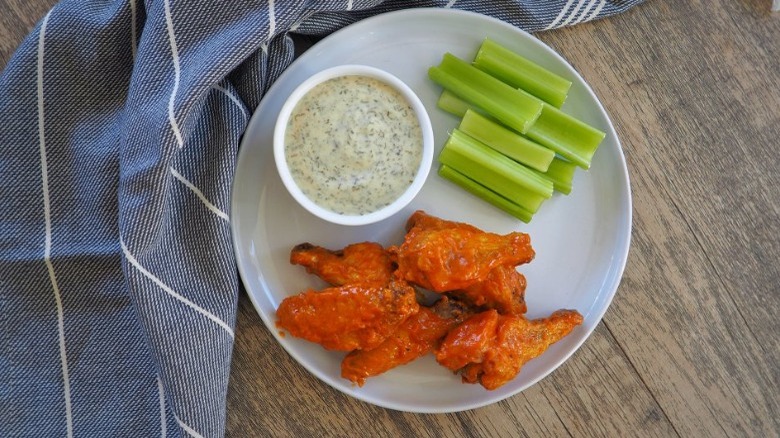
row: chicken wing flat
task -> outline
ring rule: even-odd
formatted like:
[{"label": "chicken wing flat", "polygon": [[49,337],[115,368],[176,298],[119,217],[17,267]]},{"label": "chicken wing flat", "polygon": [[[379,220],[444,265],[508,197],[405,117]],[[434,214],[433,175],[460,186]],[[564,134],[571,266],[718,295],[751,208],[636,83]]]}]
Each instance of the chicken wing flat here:
[{"label": "chicken wing flat", "polygon": [[349,351],[357,349],[370,349],[379,345],[396,330],[399,325],[419,310],[414,288],[402,282],[393,282],[385,286],[358,284],[328,288],[321,291],[309,290],[297,295],[285,298],[280,304],[276,312],[277,318],[277,326],[295,336],[321,345],[328,350]]},{"label": "chicken wing flat", "polygon": [[290,257],[290,263],[305,267],[308,272],[316,275],[331,285],[336,286],[359,283],[368,284],[385,285],[389,283],[396,266],[390,255],[381,244],[373,242],[362,242],[349,245],[341,250],[331,250],[308,243],[299,244],[292,249]]},{"label": "chicken wing flat", "polygon": [[528,310],[524,299],[526,286],[526,278],[512,266],[498,266],[490,271],[485,279],[459,290],[451,292],[452,295],[471,305],[485,309],[494,309],[504,315],[522,315]]},{"label": "chicken wing flat", "polygon": [[350,353],[343,359],[341,366],[341,376],[362,386],[367,378],[379,375],[398,366],[406,364],[432,351],[448,332],[471,314],[457,301],[443,297],[431,308],[421,307],[419,312],[409,317],[383,342],[375,348],[368,350],[357,350]]},{"label": "chicken wing flat", "polygon": [[526,362],[539,356],[551,345],[561,339],[583,322],[583,318],[578,312],[571,310],[560,310],[555,312],[548,318],[529,320],[523,317],[499,315],[495,310],[490,310],[471,317],[447,335],[435,352],[437,362],[454,371],[460,371],[464,383],[479,383],[489,390],[496,389],[515,377]]},{"label": "chicken wing flat", "polygon": [[437,292],[451,291],[465,288],[486,278],[488,273],[495,267],[505,265],[514,266],[531,261],[535,254],[530,243],[530,238],[527,234],[518,232],[502,235],[476,230],[471,226],[465,227],[434,229],[413,226],[406,234],[404,242],[399,246],[390,247],[389,251],[395,255],[398,266],[396,277]]},{"label": "chicken wing flat", "polygon": [[448,228],[461,228],[477,232],[481,231],[480,229],[472,225],[465,223],[446,220],[429,214],[422,210],[417,210],[408,219],[405,226],[406,231],[408,231],[415,227],[430,230],[438,230]]}]

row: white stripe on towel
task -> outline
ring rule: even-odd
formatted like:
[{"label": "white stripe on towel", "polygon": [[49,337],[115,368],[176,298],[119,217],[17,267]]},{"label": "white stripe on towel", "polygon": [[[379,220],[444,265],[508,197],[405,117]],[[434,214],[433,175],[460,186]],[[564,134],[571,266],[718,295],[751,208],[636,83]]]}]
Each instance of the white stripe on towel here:
[{"label": "white stripe on towel", "polygon": [[572,23],[572,25],[575,25],[581,23],[586,17],[592,8],[596,5],[597,1],[598,0],[591,0],[588,5],[585,9],[581,14],[579,18]]},{"label": "white stripe on towel", "polygon": [[597,17],[600,12],[602,9],[606,4],[606,0],[601,0],[601,1],[598,6],[593,12],[585,21],[590,21]]},{"label": "white stripe on towel", "polygon": [[161,430],[161,438],[166,438],[167,432],[166,410],[165,403],[165,397],[162,382],[159,376],[157,378],[157,382],[159,401],[160,412]]},{"label": "white stripe on towel", "polygon": [[174,168],[170,167],[170,171],[172,175],[180,181],[194,193],[202,202],[206,207],[216,215],[225,221],[229,222],[229,216],[218,208],[207,199],[203,193],[188,180],[175,170]]},{"label": "white stripe on towel", "polygon": [[185,430],[188,434],[194,438],[203,438],[203,436],[196,431],[185,423],[177,416],[174,413],[174,417],[181,428]]},{"label": "white stripe on towel", "polygon": [[245,119],[250,118],[245,108],[243,103],[231,92],[227,89],[219,85],[214,85],[213,88],[225,94],[241,111]]},{"label": "white stripe on towel", "polygon": [[137,50],[137,31],[136,27],[137,25],[137,21],[136,0],[130,0],[131,24],[131,45],[132,57],[135,61]]},{"label": "white stripe on towel", "polygon": [[234,338],[234,333],[230,326],[212,313],[186,298],[175,291],[165,284],[159,279],[141,265],[129,251],[124,242],[120,236],[120,245],[128,261],[142,274],[154,282],[159,287],[174,298],[201,314],[221,327],[229,334],[231,338]]},{"label": "white stripe on towel", "polygon": [[274,34],[276,29],[275,7],[274,0],[269,0],[268,4],[269,8],[268,12],[269,16],[269,24],[268,39],[269,41]]},{"label": "white stripe on towel", "polygon": [[180,67],[178,51],[174,32],[172,16],[170,6],[170,0],[164,0],[164,5],[166,22],[172,56],[172,60],[174,69],[174,85],[169,99],[168,112],[169,121],[179,147],[183,147],[183,139],[177,122],[175,117],[174,108],[174,104],[180,81]]},{"label": "white stripe on towel", "polygon": [[37,101],[39,142],[45,227],[44,260],[48,272],[54,295],[57,311],[58,334],[59,348],[63,381],[66,427],[66,433],[69,438],[73,436],[73,423],[68,364],[66,350],[64,327],[64,311],[60,291],[51,259],[51,250],[52,240],[50,200],[46,151],[44,101],[43,77],[44,71],[44,51],[46,31],[51,10],[42,21],[39,34],[37,60]]},{"label": "white stripe on towel", "polygon": [[580,9],[585,5],[586,0],[580,0],[579,2],[572,12],[568,17],[560,26],[562,27],[570,24],[575,17],[579,13]]},{"label": "white stripe on towel", "polygon": [[568,12],[574,0],[568,0],[564,7],[559,14],[544,30],[548,30],[556,26],[564,17]]}]

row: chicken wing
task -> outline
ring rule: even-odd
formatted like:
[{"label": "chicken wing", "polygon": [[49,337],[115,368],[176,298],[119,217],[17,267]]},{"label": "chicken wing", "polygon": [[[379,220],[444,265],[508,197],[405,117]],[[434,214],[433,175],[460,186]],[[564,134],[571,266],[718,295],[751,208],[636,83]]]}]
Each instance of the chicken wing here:
[{"label": "chicken wing", "polygon": [[496,389],[512,379],[518,374],[522,366],[530,360],[539,356],[552,344],[560,340],[583,322],[583,318],[578,312],[571,310],[560,310],[555,312],[548,318],[529,320],[523,317],[499,315],[494,309],[473,316],[449,333],[435,352],[437,362],[454,371],[460,371],[464,383],[479,383],[489,390]]},{"label": "chicken wing", "polygon": [[472,225],[465,223],[446,220],[429,214],[422,210],[417,210],[408,219],[405,226],[406,231],[410,231],[412,228],[417,227],[423,229],[433,230],[449,228],[461,228],[477,232],[483,231]]},{"label": "chicken wing", "polygon": [[378,346],[370,350],[357,350],[350,353],[343,360],[341,366],[341,376],[362,386],[367,378],[379,375],[398,366],[408,363],[430,352],[449,331],[471,314],[463,305],[456,300],[451,300],[443,296],[439,301],[430,308],[426,307],[421,307],[418,313],[414,314],[401,324],[391,336]]},{"label": "chicken wing", "polygon": [[308,243],[299,244],[292,249],[290,257],[290,263],[305,267],[307,272],[314,274],[333,286],[338,286],[357,283],[383,285],[388,284],[396,267],[389,253],[380,244],[373,242],[364,242],[349,245],[341,250],[331,250]]},{"label": "chicken wing", "polygon": [[[486,309],[496,309],[500,314],[515,315],[524,314],[527,309],[524,298],[526,283],[525,277],[512,266],[499,266],[491,270],[485,279],[459,290],[451,292],[453,295],[469,304]],[[413,213],[407,221],[406,226],[407,231],[416,228],[431,230],[439,230],[449,228],[457,228],[480,232],[482,231],[470,224],[445,220],[428,214],[421,209]]]},{"label": "chicken wing", "polygon": [[526,286],[526,278],[512,266],[498,266],[490,271],[484,280],[471,285],[459,290],[451,292],[452,295],[471,305],[487,309],[496,309],[501,315],[522,315],[528,310],[524,299]]},{"label": "chicken wing", "polygon": [[483,280],[493,268],[504,265],[513,266],[529,262],[535,255],[530,243],[530,238],[526,233],[515,232],[503,235],[480,231],[471,226],[439,229],[414,226],[406,233],[404,242],[399,246],[390,247],[389,251],[395,255],[398,267],[395,273],[396,277],[437,292],[451,291],[464,288]]},{"label": "chicken wing", "polygon": [[392,334],[401,323],[419,310],[414,288],[402,282],[392,282],[385,286],[359,284],[328,288],[321,291],[309,290],[297,295],[285,298],[280,304],[276,312],[277,318],[277,326],[295,336],[321,345],[328,350],[349,351],[357,349],[370,349],[376,347]]}]

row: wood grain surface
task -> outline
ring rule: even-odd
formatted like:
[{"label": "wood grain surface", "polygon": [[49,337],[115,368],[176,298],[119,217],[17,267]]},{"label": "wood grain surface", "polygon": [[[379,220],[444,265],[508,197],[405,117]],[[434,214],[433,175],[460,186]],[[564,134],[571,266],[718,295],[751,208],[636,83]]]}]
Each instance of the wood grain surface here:
[{"label": "wood grain surface", "polygon": [[[616,126],[628,162],[634,205],[632,245],[622,283],[608,312],[591,337],[564,365],[532,388],[495,405],[455,414],[425,415],[396,412],[360,402],[326,386],[298,365],[273,339],[243,292],[240,300],[228,404],[228,436],[678,436],[705,437],[780,436],[780,138],[780,13],[769,13],[771,0],[650,0],[623,15],[536,35],[563,55],[593,87]],[[6,64],[16,47],[55,0],[0,0],[0,68]]]}]

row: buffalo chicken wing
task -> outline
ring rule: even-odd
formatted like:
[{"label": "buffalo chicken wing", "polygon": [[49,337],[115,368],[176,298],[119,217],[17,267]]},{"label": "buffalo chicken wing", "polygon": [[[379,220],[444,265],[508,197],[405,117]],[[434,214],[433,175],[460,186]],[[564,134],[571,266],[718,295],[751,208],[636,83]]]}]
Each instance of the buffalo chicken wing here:
[{"label": "buffalo chicken wing", "polygon": [[578,312],[571,310],[560,310],[555,312],[548,318],[529,320],[520,316],[509,316],[499,315],[494,309],[472,316],[450,332],[435,352],[437,362],[451,370],[460,372],[464,383],[479,383],[487,389],[492,390],[498,388],[512,379],[518,374],[522,366],[530,360],[539,356],[552,344],[560,340],[583,322],[583,318]]},{"label": "buffalo chicken wing", "polygon": [[418,313],[411,316],[398,327],[393,334],[377,347],[370,350],[357,350],[348,354],[342,362],[341,373],[343,377],[362,386],[366,378],[376,376],[396,367],[410,362],[430,352],[444,337],[453,328],[471,314],[460,302],[443,297],[430,308],[426,307],[421,307]]},{"label": "buffalo chicken wing", "polygon": [[349,245],[340,250],[331,250],[308,243],[296,245],[292,250],[290,256],[290,263],[305,267],[307,272],[316,275],[331,285],[338,286],[360,283],[367,284],[385,285],[389,283],[395,266],[388,252],[380,244],[373,242],[362,242]]},{"label": "buffalo chicken wing", "polygon": [[452,292],[453,295],[473,306],[488,309],[496,309],[500,314],[509,315],[522,315],[528,310],[524,298],[526,286],[526,278],[512,266],[500,266],[491,270],[485,279],[462,289]]},{"label": "buffalo chicken wing", "polygon": [[475,230],[472,226],[434,229],[413,226],[406,234],[404,242],[399,246],[390,248],[390,252],[395,255],[398,266],[395,277],[408,281],[435,292],[444,292],[465,288],[485,279],[490,271],[499,266],[514,266],[531,261],[534,256],[529,237],[526,233],[515,232],[505,235],[501,235]]},{"label": "buffalo chicken wing", "polygon": [[292,335],[321,345],[328,350],[349,351],[357,349],[370,349],[379,345],[396,330],[401,323],[419,310],[414,288],[398,281],[385,286],[357,284],[328,288],[321,291],[311,290],[283,299],[276,312],[278,327],[287,331]]}]

